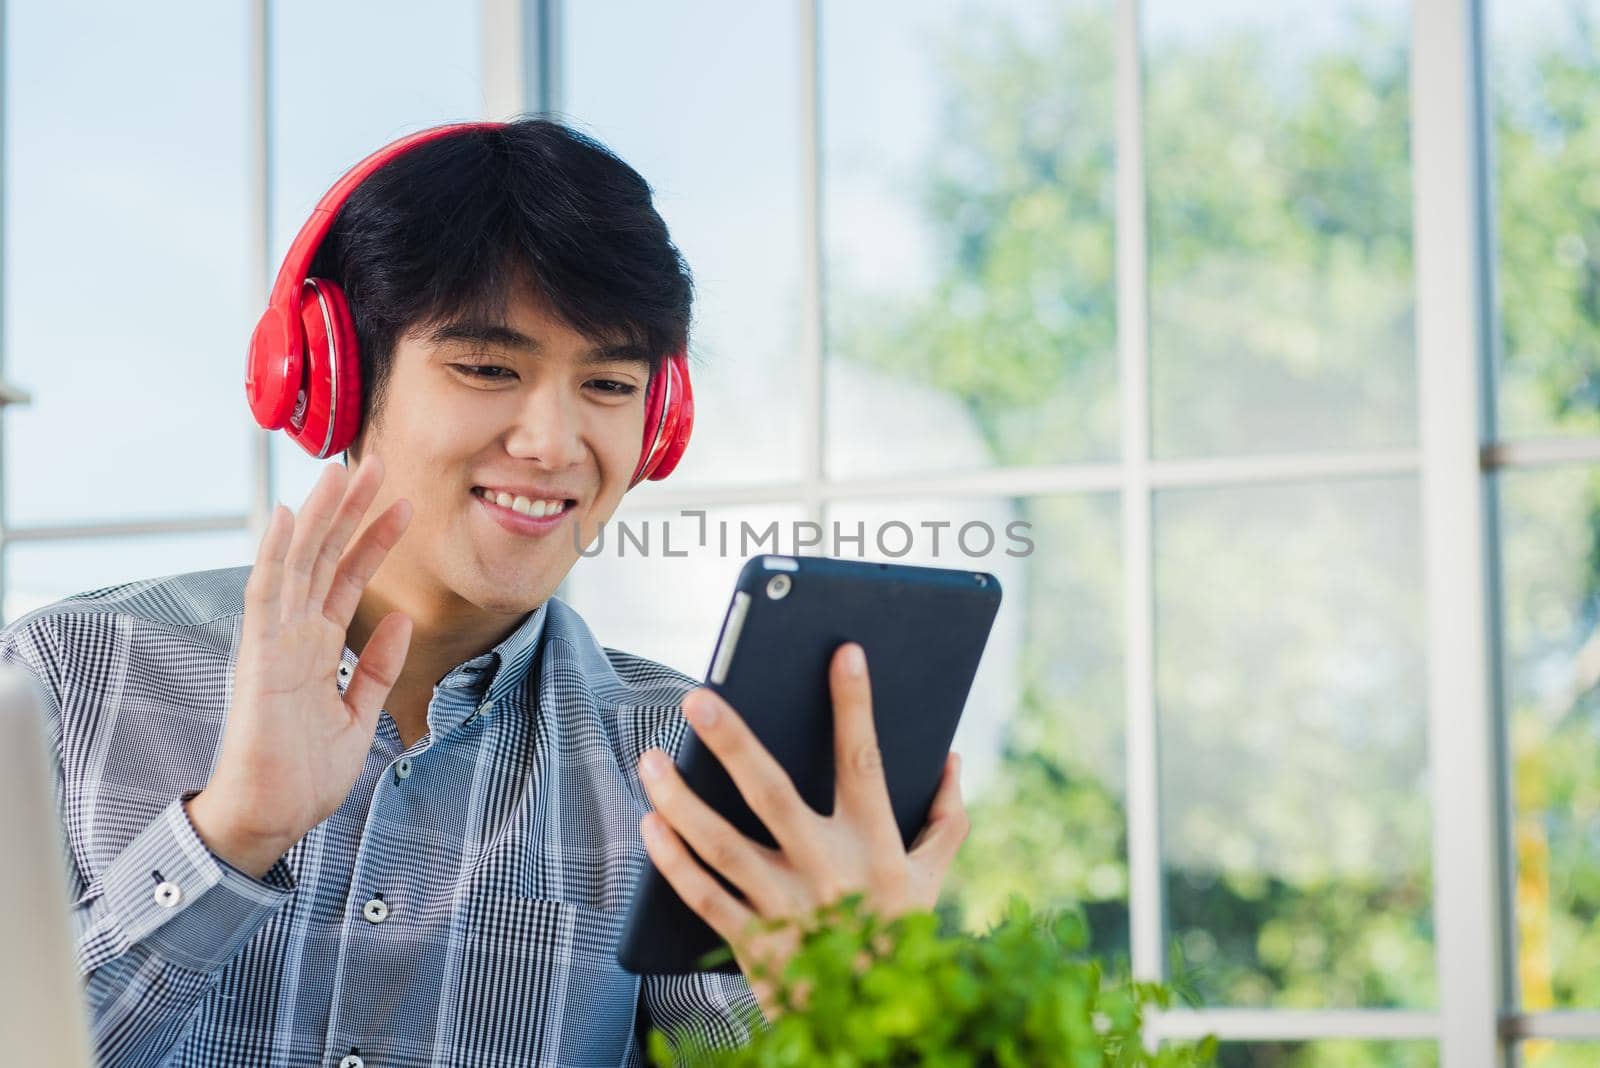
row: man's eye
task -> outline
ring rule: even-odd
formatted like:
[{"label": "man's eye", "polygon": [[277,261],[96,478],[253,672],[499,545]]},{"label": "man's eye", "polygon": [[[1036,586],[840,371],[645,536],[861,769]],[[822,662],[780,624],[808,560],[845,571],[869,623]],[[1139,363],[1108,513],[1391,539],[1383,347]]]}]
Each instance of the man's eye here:
[{"label": "man's eye", "polygon": [[474,377],[486,380],[498,380],[515,377],[515,372],[508,368],[496,365],[455,363],[448,366],[469,377]]},{"label": "man's eye", "polygon": [[637,392],[638,387],[631,383],[611,380],[592,380],[590,385],[598,388],[600,392],[615,396],[630,396]]}]

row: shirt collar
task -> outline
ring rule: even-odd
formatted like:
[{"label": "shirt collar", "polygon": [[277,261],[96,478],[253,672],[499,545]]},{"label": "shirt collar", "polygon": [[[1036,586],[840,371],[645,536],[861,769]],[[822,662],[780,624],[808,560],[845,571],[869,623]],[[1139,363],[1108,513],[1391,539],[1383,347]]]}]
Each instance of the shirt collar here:
[{"label": "shirt collar", "polygon": [[520,687],[539,648],[539,636],[543,634],[546,608],[542,605],[525,615],[517,628],[492,649],[456,666],[437,683],[441,686],[460,686],[478,697],[478,707],[482,712],[484,704],[492,705]]},{"label": "shirt collar", "polygon": [[491,650],[456,666],[441,679],[436,688],[428,712],[429,730],[437,739],[481,714],[488,715],[509,695],[521,689],[537,652],[547,613],[542,605],[526,616],[512,632]]}]

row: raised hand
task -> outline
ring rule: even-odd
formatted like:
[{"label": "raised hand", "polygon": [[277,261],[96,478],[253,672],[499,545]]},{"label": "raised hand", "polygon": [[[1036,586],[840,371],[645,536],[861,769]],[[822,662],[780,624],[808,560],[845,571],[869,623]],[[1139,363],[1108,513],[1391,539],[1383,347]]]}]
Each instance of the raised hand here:
[{"label": "raised hand", "polygon": [[337,673],[349,627],[365,587],[406,528],[412,511],[408,501],[396,501],[350,543],[383,480],[381,460],[369,455],[352,474],[340,465],[328,465],[296,517],[281,504],[274,510],[245,590],[243,628],[232,697],[217,762],[207,787],[187,803],[188,816],[206,845],[221,858],[251,875],[263,875],[283,853],[342,804],[365,763],[381,709],[402,668],[411,636],[411,620],[399,611],[388,615],[375,627],[343,696],[337,688]]}]

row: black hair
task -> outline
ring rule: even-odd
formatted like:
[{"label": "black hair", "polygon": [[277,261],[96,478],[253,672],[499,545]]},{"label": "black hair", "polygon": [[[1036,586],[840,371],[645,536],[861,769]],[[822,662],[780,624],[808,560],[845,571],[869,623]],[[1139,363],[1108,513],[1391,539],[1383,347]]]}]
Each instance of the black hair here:
[{"label": "black hair", "polygon": [[692,274],[654,207],[650,185],[630,166],[590,136],[550,119],[523,118],[503,126],[465,130],[413,148],[368,177],[347,199],[313,261],[310,275],[339,283],[349,300],[361,351],[364,426],[381,408],[394,349],[400,337],[415,326],[470,316],[501,323],[512,290],[526,285],[553,315],[596,343],[624,342],[645,347],[654,373],[667,356],[687,346],[693,294]]}]

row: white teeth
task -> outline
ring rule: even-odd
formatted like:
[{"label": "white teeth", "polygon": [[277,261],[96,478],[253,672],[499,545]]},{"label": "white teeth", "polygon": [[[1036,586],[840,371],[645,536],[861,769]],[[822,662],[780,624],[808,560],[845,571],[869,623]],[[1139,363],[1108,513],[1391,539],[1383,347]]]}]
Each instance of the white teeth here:
[{"label": "white teeth", "polygon": [[567,505],[565,500],[531,500],[525,497],[481,488],[476,488],[474,492],[485,499],[500,506],[530,517],[538,518],[556,515],[564,511]]}]

